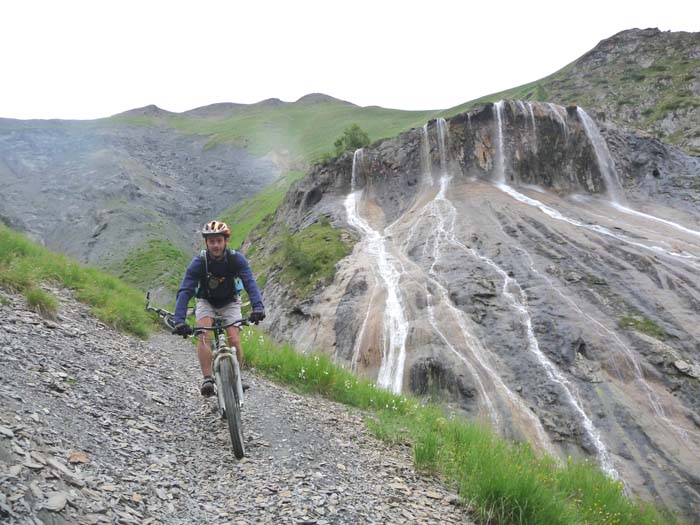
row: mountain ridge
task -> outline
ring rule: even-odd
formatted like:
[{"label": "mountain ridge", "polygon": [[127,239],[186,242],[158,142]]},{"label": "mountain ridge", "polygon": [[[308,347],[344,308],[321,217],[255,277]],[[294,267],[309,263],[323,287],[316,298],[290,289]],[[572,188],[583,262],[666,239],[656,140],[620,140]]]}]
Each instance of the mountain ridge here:
[{"label": "mountain ridge", "polygon": [[553,102],[565,106],[571,104],[582,106],[606,116],[624,126],[646,131],[693,154],[700,154],[700,50],[700,32],[671,32],[650,28],[625,30],[601,41],[592,49],[559,70],[539,80],[482,97],[442,112],[441,116],[448,117],[469,109],[480,103],[495,102],[500,99],[519,99],[528,101]]}]

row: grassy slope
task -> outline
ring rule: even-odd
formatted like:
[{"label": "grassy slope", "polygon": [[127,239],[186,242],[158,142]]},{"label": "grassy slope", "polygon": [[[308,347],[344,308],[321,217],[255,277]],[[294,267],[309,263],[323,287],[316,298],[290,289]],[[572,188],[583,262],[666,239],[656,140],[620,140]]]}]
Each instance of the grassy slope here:
[{"label": "grassy slope", "polygon": [[439,407],[420,404],[416,399],[392,394],[356,377],[352,373],[333,365],[327,355],[301,355],[288,346],[279,348],[261,335],[248,331],[243,334],[247,363],[276,381],[290,385],[302,391],[318,393],[337,401],[368,410],[370,427],[378,437],[390,442],[411,444],[416,468],[438,474],[454,485],[482,523],[548,525],[596,524],[617,525],[673,525],[677,519],[663,514],[653,507],[629,500],[624,495],[622,484],[611,479],[589,462],[568,462],[561,466],[552,458],[536,454],[525,444],[517,444],[503,440],[488,429],[459,417],[447,417]]},{"label": "grassy slope", "polygon": [[259,156],[271,151],[288,152],[294,160],[312,163],[333,151],[333,143],[350,124],[356,123],[369,134],[372,141],[395,135],[404,130],[421,125],[433,115],[436,111],[406,111],[372,107],[360,107],[340,101],[324,101],[313,103],[282,103],[278,105],[261,103],[239,107],[217,118],[198,118],[184,114],[162,117],[136,116],[118,116],[112,118],[138,125],[149,125],[166,124],[187,133],[209,135],[211,146],[221,143],[231,143],[246,148],[251,154]]},{"label": "grassy slope", "polygon": [[149,240],[143,245],[127,254],[123,261],[106,269],[130,285],[145,291],[153,288],[164,286],[172,291],[176,291],[185,269],[192,257],[173,244],[165,240]]},{"label": "grassy slope", "polygon": [[56,283],[72,290],[77,299],[91,306],[96,317],[108,324],[141,337],[147,336],[152,325],[144,310],[144,297],[142,293],[126,285],[116,278],[106,274],[93,267],[81,265],[65,256],[57,254],[30,241],[21,235],[0,224],[0,287],[23,293],[30,304],[39,312],[50,317],[54,315],[58,306],[56,299],[47,291],[41,288],[43,282]]}]

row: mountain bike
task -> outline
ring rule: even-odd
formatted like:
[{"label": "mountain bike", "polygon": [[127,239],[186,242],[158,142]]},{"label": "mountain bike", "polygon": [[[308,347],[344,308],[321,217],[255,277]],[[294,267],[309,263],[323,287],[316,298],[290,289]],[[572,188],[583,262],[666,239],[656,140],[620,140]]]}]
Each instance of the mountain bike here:
[{"label": "mountain bike", "polygon": [[[248,319],[240,319],[224,325],[223,318],[215,317],[212,327],[192,327],[191,337],[207,331],[213,331],[215,336],[210,342],[212,353],[212,366],[216,389],[216,396],[220,417],[227,420],[229,432],[235,457],[241,460],[245,455],[245,449],[243,437],[241,418],[241,411],[244,401],[244,397],[236,348],[229,348],[226,328],[233,326],[240,328],[251,324]],[[147,293],[146,310],[156,312],[161,318],[165,326],[172,331],[175,325],[173,313],[161,308],[150,306],[150,293]]]}]

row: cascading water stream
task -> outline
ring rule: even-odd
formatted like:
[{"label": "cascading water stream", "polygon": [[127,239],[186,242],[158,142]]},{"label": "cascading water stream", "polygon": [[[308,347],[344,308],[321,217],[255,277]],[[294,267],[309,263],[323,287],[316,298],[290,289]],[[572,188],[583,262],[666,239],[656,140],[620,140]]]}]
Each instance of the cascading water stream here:
[{"label": "cascading water stream", "polygon": [[[485,262],[495,270],[503,279],[503,294],[522,318],[528,335],[528,347],[545,371],[549,380],[559,385],[563,390],[569,403],[580,417],[586,434],[595,448],[601,466],[608,474],[616,476],[615,470],[610,459],[610,455],[600,438],[600,434],[574,394],[568,381],[559,370],[540,349],[539,344],[532,328],[532,320],[526,306],[525,294],[517,281],[510,276],[492,260],[467,247],[454,236],[450,241],[465,251]],[[497,159],[493,162],[497,170],[502,170],[502,174],[496,173],[496,180],[505,181],[505,155],[503,145],[503,129],[502,106],[499,102],[496,106],[497,126],[496,140],[497,146]],[[510,187],[503,182],[496,185],[507,193],[512,195]],[[519,298],[508,290],[511,284],[519,293]]]},{"label": "cascading water stream", "polygon": [[[470,253],[475,257],[483,261],[497,272],[503,280],[502,293],[521,317],[527,334],[528,348],[536,357],[538,361],[545,371],[550,381],[560,386],[564,392],[566,399],[581,419],[586,434],[596,450],[601,468],[609,475],[614,478],[618,477],[607,449],[601,440],[600,433],[586,413],[574,392],[574,388],[556,366],[541,350],[532,325],[532,320],[528,311],[526,295],[519,283],[493,261],[461,243],[456,238],[452,241],[465,251]],[[518,291],[517,295],[509,291],[511,287]]]},{"label": "cascading water stream", "polygon": [[[446,195],[450,179],[447,168],[447,156],[445,147],[447,130],[446,122],[440,118],[438,122],[438,142],[440,149],[441,169],[440,190],[435,198],[435,212],[439,214],[442,204],[447,210],[447,215],[440,217],[436,235],[436,240],[441,236],[444,240],[471,255],[485,262],[497,272],[503,279],[503,294],[520,315],[528,335],[528,348],[533,353],[551,381],[559,385],[563,390],[569,402],[581,419],[586,434],[596,450],[601,467],[611,476],[617,476],[608,452],[600,438],[600,434],[581,406],[566,378],[561,373],[539,348],[539,344],[534,333],[530,316],[526,306],[525,294],[517,281],[511,277],[492,260],[477,253],[457,239],[454,226],[456,215],[456,209]],[[501,124],[503,120],[499,119],[499,133],[498,150],[502,153],[503,136]],[[520,299],[508,290],[512,286],[519,291]],[[434,266],[439,258],[435,255],[430,273],[434,274]],[[500,111],[500,107],[496,107],[497,115]]]},{"label": "cascading water stream", "polygon": [[604,180],[606,185],[606,190],[610,199],[614,203],[620,203],[620,194],[621,186],[614,164],[614,162],[608,150],[607,145],[594,121],[591,118],[581,107],[577,107],[577,113],[583,125],[587,136],[594,150],[600,173]]},{"label": "cascading water stream", "polygon": [[504,147],[502,119],[502,114],[504,101],[500,100],[493,105],[495,110],[497,123],[496,146],[497,152],[496,159],[494,159],[496,176],[496,183],[506,183],[506,172],[504,164]]},{"label": "cascading water stream", "polygon": [[607,186],[608,195],[614,208],[619,211],[631,215],[661,223],[683,232],[696,236],[700,236],[700,231],[690,229],[677,223],[632,209],[621,204],[621,199],[620,195],[622,187],[612,158],[603,137],[594,121],[582,108],[578,107],[577,111],[588,137],[594,149],[598,166]]},{"label": "cascading water stream", "polygon": [[421,149],[423,170],[425,175],[424,180],[431,186],[433,186],[434,182],[432,175],[432,164],[430,154],[430,146],[428,130],[428,122],[422,128]]},{"label": "cascading water stream", "polygon": [[546,103],[546,104],[554,118],[561,126],[564,133],[568,135],[568,127],[565,118],[561,114],[558,109],[556,104],[550,103]]},{"label": "cascading water stream", "polygon": [[698,264],[691,262],[700,258],[687,252],[674,252],[655,245],[647,245],[636,241],[624,235],[616,233],[600,225],[585,223],[579,220],[571,218],[548,206],[540,201],[524,195],[506,184],[496,184],[496,187],[516,200],[520,202],[537,208],[551,218],[604,235],[633,246],[659,254],[679,259],[685,262],[695,269],[699,269]]},{"label": "cascading water stream", "polygon": [[658,217],[635,210],[614,202],[612,204],[613,208],[624,213],[664,224],[685,233],[695,236],[700,237],[700,231],[691,229],[677,223]]},{"label": "cascading water stream", "polygon": [[[428,271],[434,286],[439,292],[441,301],[454,315],[463,337],[466,348],[470,350],[479,369],[485,372],[488,378],[516,412],[520,414],[535,433],[535,438],[543,448],[553,453],[552,447],[540,422],[524,404],[521,398],[513,394],[485,359],[486,350],[478,339],[472,335],[466,324],[464,313],[452,304],[447,290],[441,282],[436,267],[441,258],[441,244],[455,244],[455,232],[456,210],[447,197],[447,191],[451,178],[448,171],[447,150],[447,122],[443,119],[438,119],[437,124],[441,174],[440,179],[440,188],[434,199],[424,207],[425,216],[437,219],[433,235],[432,263]],[[468,368],[476,381],[493,423],[497,425],[500,419],[491,399],[474,367],[449,341],[436,322],[433,312],[433,295],[428,291],[428,307],[432,327],[454,354],[458,355]],[[424,255],[426,253],[429,242],[424,244]]]},{"label": "cascading water stream", "polygon": [[[408,325],[405,317],[399,288],[400,274],[396,267],[396,262],[388,252],[384,238],[360,215],[358,207],[359,198],[363,190],[356,190],[358,172],[362,163],[362,148],[354,153],[352,170],[351,191],[346,198],[345,203],[348,224],[361,232],[369,254],[376,260],[378,273],[384,284],[386,295],[383,317],[382,357],[377,380],[378,385],[395,393],[400,393],[402,389],[406,349],[406,340],[408,333]],[[364,335],[366,320],[360,335]],[[360,352],[358,347],[354,353]],[[357,339],[361,343],[362,337]]]},{"label": "cascading water stream", "polygon": [[587,319],[615,343],[628,361],[632,363],[635,374],[635,380],[646,394],[648,401],[656,416],[679,435],[686,445],[697,453],[699,449],[689,442],[687,436],[692,435],[700,439],[700,433],[680,426],[672,421],[667,415],[660,398],[647,383],[645,379],[637,357],[631,348],[624,343],[617,333],[605,326],[602,322],[585,312],[575,300],[565,294],[543,273],[537,270],[531,255],[521,248],[517,248],[529,259],[529,266],[531,271],[546,282],[549,288],[555,292],[581,316]]}]

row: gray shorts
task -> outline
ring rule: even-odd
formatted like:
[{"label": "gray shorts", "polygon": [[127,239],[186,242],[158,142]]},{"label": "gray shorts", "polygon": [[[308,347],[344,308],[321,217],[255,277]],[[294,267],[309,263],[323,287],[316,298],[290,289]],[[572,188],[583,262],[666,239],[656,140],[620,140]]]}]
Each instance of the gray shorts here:
[{"label": "gray shorts", "polygon": [[241,319],[241,303],[240,298],[228,304],[218,308],[212,306],[208,300],[200,298],[196,298],[196,320],[199,321],[203,318],[208,317],[213,318],[216,316],[222,317],[225,324]]}]

